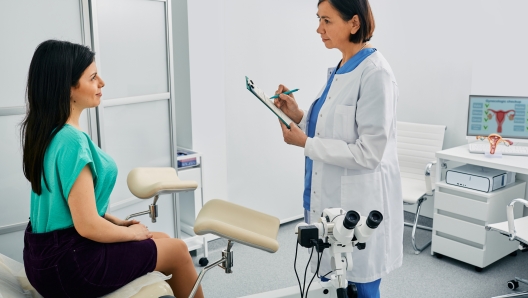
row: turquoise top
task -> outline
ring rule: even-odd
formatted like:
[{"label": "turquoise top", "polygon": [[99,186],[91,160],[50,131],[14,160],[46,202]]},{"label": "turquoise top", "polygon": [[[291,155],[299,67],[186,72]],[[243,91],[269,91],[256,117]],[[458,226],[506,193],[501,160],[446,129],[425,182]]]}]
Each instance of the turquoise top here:
[{"label": "turquoise top", "polygon": [[43,170],[46,176],[49,190],[41,177],[42,194],[38,195],[31,190],[31,204],[30,219],[34,233],[43,233],[73,227],[73,221],[68,204],[69,195],[72,187],[82,169],[88,164],[93,176],[95,198],[98,215],[104,216],[108,207],[110,195],[114,187],[117,175],[117,167],[113,159],[94,144],[87,134],[66,123],[53,138],[45,153]]}]

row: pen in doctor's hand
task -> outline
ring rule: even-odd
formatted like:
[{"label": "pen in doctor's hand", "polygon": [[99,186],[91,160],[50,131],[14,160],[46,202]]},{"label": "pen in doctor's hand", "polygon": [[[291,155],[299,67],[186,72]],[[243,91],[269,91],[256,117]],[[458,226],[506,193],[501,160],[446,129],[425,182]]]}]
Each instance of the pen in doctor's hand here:
[{"label": "pen in doctor's hand", "polygon": [[[300,89],[295,89],[281,93],[282,94],[288,95],[299,90]],[[278,98],[280,94],[276,94],[278,95],[275,95],[269,98],[272,99]]]}]

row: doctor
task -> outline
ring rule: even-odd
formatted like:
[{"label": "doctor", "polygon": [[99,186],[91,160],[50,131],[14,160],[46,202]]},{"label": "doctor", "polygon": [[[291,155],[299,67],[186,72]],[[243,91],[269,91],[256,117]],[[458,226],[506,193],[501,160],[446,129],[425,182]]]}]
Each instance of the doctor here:
[{"label": "doctor", "polygon": [[[317,31],[328,50],[335,48],[342,52],[342,58],[308,111],[300,110],[293,95],[281,94],[289,89],[280,84],[276,93],[281,95],[275,101],[275,105],[288,115],[299,127],[291,124],[291,130],[281,123],[285,143],[305,148],[305,185],[303,206],[307,223],[316,222],[324,208],[339,206],[346,210],[355,210],[366,216],[371,210],[378,210],[383,214],[384,220],[367,243],[365,250],[353,250],[353,269],[347,273],[347,279],[355,283],[360,297],[380,297],[379,288],[381,278],[402,265],[403,212],[401,186],[396,144],[396,108],[398,96],[398,87],[390,66],[380,52],[369,44],[375,25],[368,0],[318,0],[318,12],[319,24]],[[324,255],[319,273],[323,275],[331,270],[329,256]],[[315,261],[311,269],[315,271]]]}]

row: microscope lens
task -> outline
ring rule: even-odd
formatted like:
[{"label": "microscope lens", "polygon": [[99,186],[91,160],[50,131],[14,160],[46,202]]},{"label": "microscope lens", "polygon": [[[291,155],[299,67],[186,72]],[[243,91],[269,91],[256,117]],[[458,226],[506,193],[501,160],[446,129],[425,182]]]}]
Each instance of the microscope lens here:
[{"label": "microscope lens", "polygon": [[358,222],[359,222],[360,216],[356,211],[351,210],[347,212],[343,221],[343,226],[347,229],[349,230],[354,229]]},{"label": "microscope lens", "polygon": [[382,222],[383,218],[382,214],[378,211],[377,210],[372,210],[367,218],[366,223],[366,224],[369,228],[374,229],[378,227],[381,222]]}]

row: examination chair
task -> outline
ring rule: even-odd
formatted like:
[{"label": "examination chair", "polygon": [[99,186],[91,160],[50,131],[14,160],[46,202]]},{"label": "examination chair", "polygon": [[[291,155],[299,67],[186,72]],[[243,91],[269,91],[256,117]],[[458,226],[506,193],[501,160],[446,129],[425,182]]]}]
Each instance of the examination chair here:
[{"label": "examination chair", "polygon": [[[526,252],[528,251],[528,216],[522,217],[514,220],[514,214],[513,210],[515,203],[520,203],[528,207],[528,201],[523,199],[518,198],[511,201],[511,202],[507,207],[507,220],[508,221],[494,224],[490,224],[485,227],[487,231],[496,231],[506,236],[508,236],[510,241],[519,241],[519,250]],[[507,285],[510,289],[514,290],[518,288],[520,282],[528,284],[528,280],[517,277],[514,278],[516,279],[508,281]],[[523,292],[516,292],[509,294],[494,297],[494,298],[505,297],[528,297],[528,290]]]},{"label": "examination chair", "polygon": [[[228,240],[227,248],[223,251],[221,259],[203,268],[197,279],[189,297],[194,297],[203,277],[207,271],[214,267],[219,266],[227,273],[232,273],[233,261],[233,244],[236,242],[272,253],[276,252],[280,248],[276,239],[280,223],[278,218],[238,205],[218,199],[213,199],[206,203],[199,212],[194,225],[194,232],[198,235],[213,234]],[[174,193],[195,190],[198,184],[193,181],[181,181],[178,177],[174,168],[135,168],[129,174],[127,180],[128,187],[134,196],[143,199],[154,198],[153,203],[149,206],[149,210],[133,214],[126,218],[148,214],[154,223],[158,214],[156,204],[160,194]],[[173,297],[173,292],[165,281],[169,278],[160,272],[152,272],[140,277],[116,291],[105,296],[109,298],[121,298],[126,297],[139,298],[162,297]],[[9,290],[18,295],[13,295],[5,297],[41,297],[28,282],[23,269],[23,265],[0,255],[0,292]],[[7,281],[3,281],[2,268],[8,273],[3,275],[10,277]],[[9,263],[9,267],[2,264]]]}]

